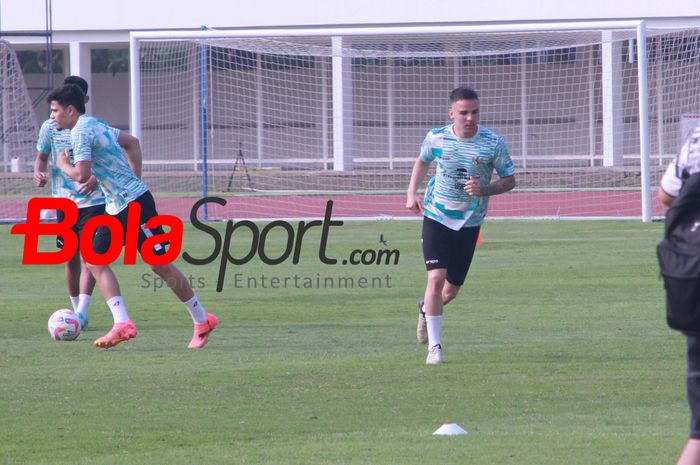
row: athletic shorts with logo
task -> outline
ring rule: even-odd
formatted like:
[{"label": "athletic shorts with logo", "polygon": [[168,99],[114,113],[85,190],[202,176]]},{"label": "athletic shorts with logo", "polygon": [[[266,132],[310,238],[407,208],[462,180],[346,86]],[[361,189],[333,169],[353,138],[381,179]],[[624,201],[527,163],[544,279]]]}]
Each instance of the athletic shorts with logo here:
[{"label": "athletic shorts with logo", "polygon": [[[161,225],[155,228],[146,228],[145,224],[150,219],[158,215],[156,208],[155,201],[150,191],[146,192],[131,202],[140,204],[141,210],[138,224],[139,228],[137,245],[139,253],[145,240],[150,237],[156,235],[165,234]],[[115,215],[112,215],[121,223],[124,240],[126,240],[126,234],[128,219],[128,206]],[[105,253],[109,248],[111,240],[110,236],[107,241],[93,241],[93,247],[96,253],[101,254]],[[155,245],[152,251],[156,255],[162,255],[166,253],[169,241]]]},{"label": "athletic shorts with logo", "polygon": [[480,226],[463,228],[455,231],[428,217],[424,217],[422,233],[422,244],[426,270],[447,269],[447,281],[456,286],[461,286],[464,282],[468,273],[473,257],[479,232]]},{"label": "athletic shorts with logo", "polygon": [[[78,217],[75,224],[70,229],[80,238],[84,227],[88,220],[96,216],[103,215],[105,214],[105,205],[103,204],[96,205],[80,208],[78,210]],[[100,226],[95,232],[93,239],[93,247],[97,244],[103,244],[106,240],[109,245],[109,231],[106,227]],[[64,245],[64,240],[62,236],[56,236],[56,245],[58,249],[63,249]],[[63,210],[58,209],[56,214],[58,223],[63,222],[65,217]]]}]

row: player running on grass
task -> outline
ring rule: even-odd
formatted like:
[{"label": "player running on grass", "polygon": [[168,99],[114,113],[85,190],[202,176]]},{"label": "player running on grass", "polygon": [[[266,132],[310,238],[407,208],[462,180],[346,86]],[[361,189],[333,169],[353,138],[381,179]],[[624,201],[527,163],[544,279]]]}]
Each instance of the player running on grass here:
[{"label": "player running on grass", "polygon": [[[154,200],[148,188],[130,167],[123,153],[112,136],[106,123],[86,115],[82,91],[76,85],[65,85],[51,92],[47,99],[50,104],[51,116],[58,129],[71,128],[71,143],[73,151],[73,164],[68,153],[64,152],[57,159],[57,167],[71,178],[79,182],[86,182],[93,172],[106,198],[106,212],[118,219],[126,232],[128,206],[132,201],[141,204],[140,226],[138,241],[139,250],[148,236],[164,233],[161,227],[152,230],[145,227],[145,223],[151,218],[157,216]],[[218,325],[218,318],[206,311],[193,291],[188,280],[173,263],[152,266],[153,271],[166,283],[188,310],[194,323],[194,333],[188,348],[200,348],[206,345],[209,335]],[[112,313],[114,325],[108,333],[94,342],[97,347],[108,348],[116,345],[123,341],[136,337],[137,329],[129,317],[116,277],[109,266],[88,264],[88,268],[93,275]],[[109,247],[109,239],[95,237],[93,247],[97,253],[105,253]],[[157,255],[167,252],[161,243],[154,247],[153,253]],[[136,171],[140,174],[140,165]]]},{"label": "player running on grass", "polygon": [[[507,192],[515,187],[515,170],[503,137],[479,124],[480,104],[476,92],[468,87],[459,87],[452,91],[449,98],[449,114],[452,124],[431,130],[423,142],[420,155],[414,164],[407,193],[406,207],[417,213],[424,213],[422,235],[424,259],[428,275],[424,297],[419,303],[417,335],[419,342],[428,344],[427,364],[440,364],[443,360],[440,334],[443,307],[456,297],[467,276],[481,225],[487,212],[489,197]],[[418,196],[417,191],[433,160],[437,163],[435,175],[428,183],[423,200]],[[494,169],[501,178],[491,183]]]},{"label": "player running on grass", "polygon": [[[70,148],[70,129],[58,130],[53,119],[48,119],[42,124],[36,146],[37,150],[33,179],[36,186],[44,187],[48,181],[47,170],[50,158],[50,172],[52,196],[70,199],[75,202],[79,209],[79,215],[76,224],[71,228],[79,237],[85,223],[94,216],[104,214],[105,199],[95,177],[91,176],[87,182],[81,184],[68,177],[57,168],[56,161],[59,154]],[[88,324],[88,311],[95,282],[94,277],[81,262],[79,250],[66,264],[65,278],[71,303],[81,322],[82,328],[86,328]],[[115,128],[110,128],[113,137],[123,149],[132,167],[141,162],[141,151],[138,139]],[[83,78],[76,76],[69,76],[64,79],[64,84],[75,84],[85,93],[85,103],[89,102],[88,84]],[[58,248],[63,248],[63,240],[58,236],[56,242]],[[62,221],[63,212],[58,210],[58,222]],[[104,228],[99,228],[98,233],[104,233]]]}]

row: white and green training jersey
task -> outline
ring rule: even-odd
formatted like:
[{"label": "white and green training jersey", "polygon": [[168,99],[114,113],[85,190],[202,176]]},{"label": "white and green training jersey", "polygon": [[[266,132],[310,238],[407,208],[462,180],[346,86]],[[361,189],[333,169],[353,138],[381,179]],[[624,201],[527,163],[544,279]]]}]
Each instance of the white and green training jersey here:
[{"label": "white and green training jersey", "polygon": [[427,135],[422,145],[420,157],[426,163],[432,163],[435,159],[437,164],[435,175],[428,183],[424,199],[424,215],[439,222],[451,229],[458,230],[464,227],[474,227],[482,224],[488,208],[489,196],[470,196],[464,190],[465,182],[472,176],[478,177],[482,185],[489,185],[494,171],[501,177],[515,175],[515,167],[510,157],[504,138],[479,124],[476,136],[464,140],[456,136],[451,125],[433,129]]},{"label": "white and green training jersey", "polygon": [[[53,197],[67,198],[74,201],[79,208],[105,204],[105,199],[101,190],[97,189],[91,193],[86,195],[81,194],[77,191],[79,183],[63,173],[56,165],[57,157],[67,149],[71,149],[71,129],[58,130],[54,121],[48,118],[41,126],[36,146],[38,152],[49,154],[51,187]],[[121,130],[114,128],[110,128],[115,139],[118,139]]]},{"label": "white and green training jersey", "polygon": [[105,196],[106,212],[114,216],[125,208],[132,201],[146,192],[148,188],[142,180],[138,178],[131,168],[122,150],[109,127],[105,122],[93,117],[81,115],[71,132],[71,144],[73,148],[73,157],[74,163],[81,161],[91,161],[93,173],[96,177]]}]

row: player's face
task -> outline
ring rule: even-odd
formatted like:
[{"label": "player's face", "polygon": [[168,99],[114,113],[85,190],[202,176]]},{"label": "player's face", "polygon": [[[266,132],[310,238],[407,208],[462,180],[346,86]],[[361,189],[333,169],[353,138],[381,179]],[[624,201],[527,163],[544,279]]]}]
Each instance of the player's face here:
[{"label": "player's face", "polygon": [[75,110],[72,106],[64,107],[60,105],[57,101],[52,101],[50,104],[50,117],[56,124],[57,129],[61,130],[64,129],[72,129],[77,118],[74,118]]},{"label": "player's face", "polygon": [[471,138],[477,133],[479,118],[480,120],[480,105],[478,100],[460,100],[453,103],[449,109],[449,114],[450,118],[453,122],[454,133],[461,138]]}]

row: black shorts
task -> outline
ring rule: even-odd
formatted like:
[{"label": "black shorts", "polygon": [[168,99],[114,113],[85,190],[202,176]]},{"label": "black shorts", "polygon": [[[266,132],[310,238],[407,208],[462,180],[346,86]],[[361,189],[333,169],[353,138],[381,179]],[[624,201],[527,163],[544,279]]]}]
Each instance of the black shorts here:
[{"label": "black shorts", "polygon": [[[150,219],[158,215],[155,204],[155,200],[149,190],[130,203],[139,203],[141,207],[139,222],[139,230],[137,248],[141,254],[141,247],[146,239],[155,235],[164,234],[164,229],[160,226],[153,228],[146,228],[145,223]],[[125,240],[126,240],[126,233],[128,218],[128,206],[113,217],[118,219],[122,226]],[[155,245],[152,251],[154,255],[162,255],[166,253],[169,241]],[[99,251],[96,247],[95,252],[104,253]],[[93,241],[93,248],[96,245]],[[108,247],[103,250],[108,250]]]},{"label": "black shorts", "polygon": [[687,374],[687,396],[691,414],[690,428],[689,437],[696,439],[700,439],[700,333],[693,335],[687,335],[687,359],[688,363]]},{"label": "black shorts", "polygon": [[480,227],[468,227],[455,231],[430,218],[424,217],[422,233],[422,241],[425,264],[427,270],[438,269],[447,269],[447,281],[456,286],[461,286],[465,280],[471,264],[475,249]]},{"label": "black shorts", "polygon": [[[103,204],[80,208],[78,209],[78,217],[75,224],[70,229],[76,234],[79,239],[85,224],[93,217],[105,214],[105,205]],[[105,227],[98,227],[93,238],[93,246],[95,242],[102,242],[106,239],[109,240],[109,230]],[[62,236],[56,236],[56,245],[58,249],[63,249],[64,243]],[[57,222],[59,223],[63,221],[65,217],[63,210],[57,209]]]}]

